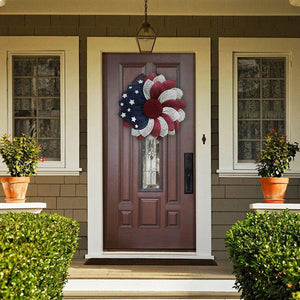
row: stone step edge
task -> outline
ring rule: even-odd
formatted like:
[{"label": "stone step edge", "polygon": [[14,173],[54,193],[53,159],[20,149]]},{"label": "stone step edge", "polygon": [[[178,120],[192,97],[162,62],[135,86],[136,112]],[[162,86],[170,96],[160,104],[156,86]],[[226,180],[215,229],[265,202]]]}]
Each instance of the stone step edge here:
[{"label": "stone step edge", "polygon": [[240,299],[240,294],[233,288],[234,280],[185,280],[177,279],[171,280],[165,279],[161,280],[143,279],[124,280],[112,279],[69,279],[64,289],[64,299],[80,299],[89,297],[89,299],[95,298],[100,299],[116,298],[125,299],[138,299],[162,298],[169,299],[173,298],[189,299],[193,298],[200,299],[208,298],[213,299]]}]

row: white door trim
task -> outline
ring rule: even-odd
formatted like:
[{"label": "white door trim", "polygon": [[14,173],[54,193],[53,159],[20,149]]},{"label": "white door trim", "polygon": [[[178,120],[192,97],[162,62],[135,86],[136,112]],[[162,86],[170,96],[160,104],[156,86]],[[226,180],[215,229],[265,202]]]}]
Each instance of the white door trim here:
[{"label": "white door trim", "polygon": [[[185,252],[117,252],[104,252],[103,247],[103,157],[102,107],[103,103],[102,96],[102,53],[138,53],[136,38],[108,37],[87,37],[87,79],[88,145],[88,251],[87,258],[159,258],[213,259],[211,252],[211,154],[210,81],[210,38],[158,38],[154,53],[193,53],[195,57],[195,145],[196,153],[195,157],[196,169],[196,249],[195,253]],[[207,139],[205,144],[201,141],[204,133]]]}]

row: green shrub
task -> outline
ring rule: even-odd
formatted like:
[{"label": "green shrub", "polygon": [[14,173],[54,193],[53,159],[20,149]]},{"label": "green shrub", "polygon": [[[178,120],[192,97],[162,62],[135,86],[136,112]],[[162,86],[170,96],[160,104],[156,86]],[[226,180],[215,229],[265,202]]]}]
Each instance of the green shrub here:
[{"label": "green shrub", "polygon": [[41,150],[41,146],[37,144],[36,140],[32,137],[28,137],[24,134],[20,137],[15,137],[11,140],[8,135],[4,134],[0,140],[0,153],[3,159],[3,161],[7,166],[9,174],[14,177],[31,176],[35,174],[39,159],[39,154]]},{"label": "green shrub", "polygon": [[58,215],[22,213],[0,214],[0,299],[26,299],[31,300],[62,299],[62,290],[66,282],[66,277],[68,274],[68,269],[77,246],[79,227],[78,222]]},{"label": "green shrub", "polygon": [[293,299],[298,300],[300,300],[300,291],[293,293]]},{"label": "green shrub", "polygon": [[242,291],[242,299],[247,300],[261,299],[268,300],[282,300],[293,299],[292,294],[300,290],[300,215],[295,214],[285,211],[279,214],[273,213],[255,214],[250,212],[244,221],[240,221],[233,225],[231,229],[227,231],[225,242],[228,251],[233,264],[233,268],[236,278],[235,287]]}]

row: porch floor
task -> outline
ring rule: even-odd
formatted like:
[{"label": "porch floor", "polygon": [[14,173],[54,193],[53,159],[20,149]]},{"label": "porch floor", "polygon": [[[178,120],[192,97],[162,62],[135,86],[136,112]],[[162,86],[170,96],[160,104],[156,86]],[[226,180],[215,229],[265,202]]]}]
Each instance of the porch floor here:
[{"label": "porch floor", "polygon": [[69,278],[72,279],[220,279],[233,280],[236,278],[232,273],[232,266],[229,261],[221,260],[217,261],[217,265],[210,265],[206,266],[200,265],[192,266],[194,265],[84,265],[85,261],[86,260],[74,259],[69,271]]},{"label": "porch floor", "polygon": [[232,270],[231,264],[227,261],[217,261],[217,265],[204,266],[182,265],[84,265],[85,260],[74,260],[69,270],[69,274],[68,281],[64,289],[64,299],[166,299],[239,299],[240,295],[236,290],[232,288],[235,280]]}]

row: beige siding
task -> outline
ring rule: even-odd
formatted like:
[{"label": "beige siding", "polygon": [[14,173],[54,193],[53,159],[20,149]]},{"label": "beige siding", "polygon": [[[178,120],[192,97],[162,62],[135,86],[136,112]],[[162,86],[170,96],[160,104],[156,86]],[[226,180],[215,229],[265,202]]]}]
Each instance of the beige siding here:
[{"label": "beige siding", "polygon": [[[224,238],[226,230],[236,221],[244,218],[250,203],[262,198],[262,194],[256,179],[236,178],[238,179],[219,178],[216,172],[218,166],[218,37],[300,37],[300,17],[174,17],[170,16],[164,17],[149,17],[150,21],[156,30],[159,36],[208,37],[212,38],[212,92],[211,96],[212,124],[212,215],[213,254],[219,259],[227,256],[224,245]],[[47,203],[47,212],[59,214],[77,219],[80,223],[80,232],[81,238],[76,257],[83,257],[86,252],[87,244],[87,139],[87,100],[86,91],[87,87],[86,68],[86,36],[134,36],[143,19],[142,17],[133,16],[0,16],[0,35],[20,36],[25,35],[80,35],[80,167],[84,170],[79,177],[40,177],[32,178],[28,193],[30,201],[42,201]],[[300,179],[292,179],[286,195],[289,203],[299,202],[300,194]],[[2,189],[0,189],[0,196],[3,197]]]}]

